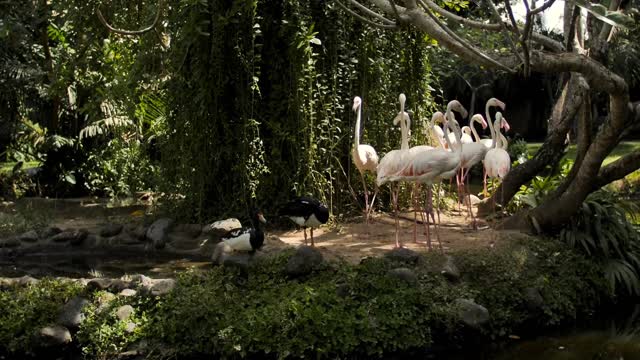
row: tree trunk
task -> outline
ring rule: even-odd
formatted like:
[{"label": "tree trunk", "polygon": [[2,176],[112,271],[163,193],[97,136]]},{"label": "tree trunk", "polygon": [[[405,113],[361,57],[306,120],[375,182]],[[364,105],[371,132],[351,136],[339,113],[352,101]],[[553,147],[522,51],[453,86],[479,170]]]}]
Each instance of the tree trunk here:
[{"label": "tree trunk", "polygon": [[584,97],[589,95],[585,91],[586,83],[581,82],[575,74],[565,85],[564,90],[554,106],[554,110],[549,125],[550,129],[544,143],[533,158],[523,164],[512,169],[490,199],[478,205],[478,215],[489,214],[493,209],[492,204],[506,205],[518,191],[522,185],[527,183],[548,166],[555,166],[563,156],[566,147],[565,138],[573,120],[581,107]]}]

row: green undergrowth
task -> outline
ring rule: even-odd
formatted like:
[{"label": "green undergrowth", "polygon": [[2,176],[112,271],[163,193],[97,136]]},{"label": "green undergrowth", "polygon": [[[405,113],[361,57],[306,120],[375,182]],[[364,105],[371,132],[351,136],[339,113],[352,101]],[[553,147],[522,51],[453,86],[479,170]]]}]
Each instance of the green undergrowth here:
[{"label": "green undergrowth", "polygon": [[[348,357],[374,358],[394,354],[417,354],[430,348],[463,348],[471,343],[499,341],[513,334],[535,335],[546,329],[588,319],[599,307],[613,298],[599,266],[557,241],[525,237],[491,249],[457,252],[452,255],[463,277],[453,283],[440,274],[445,258],[436,253],[425,255],[417,265],[395,262],[381,258],[370,258],[357,265],[335,262],[326,263],[311,274],[297,279],[288,278],[284,270],[292,251],[263,257],[245,274],[234,269],[217,267],[205,272],[190,270],[178,275],[176,288],[168,295],[158,299],[141,296],[114,300],[105,311],[97,312],[102,293],[84,294],[92,303],[86,310],[86,319],[73,339],[87,358],[110,358],[144,341],[154,358],[249,357],[253,358]],[[49,281],[27,289],[14,288],[0,292],[3,312],[0,316],[0,342],[11,351],[26,352],[30,343],[13,340],[31,332],[51,320],[58,304],[77,291],[74,286],[61,294],[55,282]],[[457,318],[457,298],[471,299],[489,309],[490,321],[478,329],[465,327]],[[411,284],[389,276],[387,271],[400,267],[411,268],[417,276],[417,284]],[[134,314],[125,322],[114,317],[116,309],[125,303],[134,307]],[[526,299],[531,289],[539,293],[543,301],[534,309]],[[126,332],[127,321],[135,324],[134,332]],[[31,298],[39,299],[33,306]],[[44,315],[31,315],[42,311]]]}]

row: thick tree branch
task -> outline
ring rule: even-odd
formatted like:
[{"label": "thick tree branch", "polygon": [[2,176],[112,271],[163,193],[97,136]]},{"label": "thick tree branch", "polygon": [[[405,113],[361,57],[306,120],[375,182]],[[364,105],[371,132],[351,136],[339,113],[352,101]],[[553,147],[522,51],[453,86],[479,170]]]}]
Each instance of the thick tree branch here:
[{"label": "thick tree branch", "polygon": [[[504,23],[501,20],[500,23],[488,23],[471,20],[461,17],[442,8],[431,0],[423,0],[429,7],[432,10],[450,20],[475,29],[493,31],[495,32],[503,30],[503,25],[510,31],[515,31],[514,27]],[[564,50],[564,47],[562,43],[540,34],[533,33],[531,39],[542,45],[549,50],[555,52],[560,52]]]},{"label": "thick tree branch", "polygon": [[161,12],[163,4],[162,0],[160,0],[157,7],[157,11],[154,19],[151,25],[145,28],[138,30],[133,30],[135,31],[117,29],[108,24],[101,11],[99,7],[100,6],[96,7],[96,13],[101,23],[110,31],[119,34],[129,36],[134,36],[141,35],[154,29],[159,19]]},{"label": "thick tree branch", "polygon": [[376,12],[371,10],[357,1],[355,0],[350,0],[350,3],[354,5],[359,9],[362,11],[367,15],[375,18],[389,25],[395,25],[395,22],[381,15]]},{"label": "thick tree branch", "polygon": [[364,22],[369,25],[379,28],[391,30],[395,30],[398,29],[398,26],[394,24],[392,25],[382,24],[376,23],[366,18],[350,9],[339,0],[335,0],[338,5],[344,10],[361,21]]},{"label": "thick tree branch", "polygon": [[640,150],[636,150],[601,168],[594,184],[594,189],[600,188],[616,180],[622,179],[627,175],[639,169],[640,169]]}]

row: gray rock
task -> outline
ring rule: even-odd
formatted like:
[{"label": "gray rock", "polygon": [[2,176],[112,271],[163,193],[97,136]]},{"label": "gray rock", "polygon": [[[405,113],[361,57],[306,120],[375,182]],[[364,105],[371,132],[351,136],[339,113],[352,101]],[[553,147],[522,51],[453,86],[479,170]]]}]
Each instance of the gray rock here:
[{"label": "gray rock", "polygon": [[221,263],[223,266],[230,267],[234,267],[239,269],[243,271],[247,271],[250,265],[251,259],[251,255],[244,253],[234,253],[232,254],[225,254],[220,258],[222,258]]},{"label": "gray rock", "polygon": [[524,298],[526,306],[530,310],[537,310],[541,309],[544,305],[544,300],[539,290],[533,287],[529,287],[524,290]]},{"label": "gray rock", "polygon": [[323,262],[323,255],[316,248],[304,245],[298,247],[298,248],[293,256],[289,260],[286,267],[286,271],[287,275],[294,277],[310,274],[313,270]]},{"label": "gray rock", "polygon": [[161,249],[165,247],[166,242],[167,234],[170,228],[173,223],[173,220],[168,218],[162,218],[153,222],[147,230],[146,234],[146,238],[152,243],[155,249]]},{"label": "gray rock", "polygon": [[15,280],[15,283],[21,286],[29,286],[37,284],[40,281],[28,275],[25,275]]},{"label": "gray rock", "polygon": [[405,262],[405,263],[414,264],[418,263],[420,256],[417,252],[406,248],[396,248],[384,254],[385,258],[392,261]]},{"label": "gray rock", "polygon": [[208,225],[205,225],[202,230],[203,234],[209,235],[215,239],[218,239],[229,231],[242,227],[242,225],[238,219],[234,218],[228,218],[230,219],[220,220]]},{"label": "gray rock", "polygon": [[102,227],[99,232],[99,235],[105,237],[109,237],[117,235],[121,233],[123,229],[123,225],[119,224],[107,224]]},{"label": "gray rock", "polygon": [[116,311],[116,316],[119,320],[123,321],[127,319],[133,314],[134,310],[134,308],[130,305],[124,305],[119,307]]},{"label": "gray rock", "polygon": [[109,291],[114,292],[119,292],[129,287],[129,282],[127,282],[121,279],[113,279],[109,285],[108,287]]},{"label": "gray rock", "polygon": [[144,275],[138,274],[132,276],[130,285],[134,287],[142,287],[146,286],[151,287],[153,284],[153,279],[150,278]]},{"label": "gray rock", "polygon": [[72,338],[69,330],[63,326],[57,325],[50,325],[52,326],[47,326],[39,330],[36,334],[36,343],[38,347],[53,347],[65,345],[71,342]]},{"label": "gray rock", "polygon": [[40,231],[40,237],[44,239],[46,239],[58,234],[62,232],[63,231],[59,228],[54,226],[50,226]]},{"label": "gray rock", "polygon": [[80,229],[76,230],[68,230],[57,234],[50,237],[49,241],[56,243],[61,243],[68,242],[74,245],[80,245],[86,238],[88,234],[88,231],[84,229]]},{"label": "gray rock", "polygon": [[20,240],[16,237],[9,237],[11,238],[0,239],[0,248],[12,248],[19,247],[21,244]]},{"label": "gray rock", "polygon": [[140,241],[136,238],[125,232],[122,232],[110,238],[109,242],[112,246],[119,245],[136,245],[140,244]]},{"label": "gray rock", "polygon": [[171,292],[175,287],[176,283],[174,279],[162,279],[160,280],[159,280],[152,286],[150,290],[150,294],[153,296],[163,296]]},{"label": "gray rock", "polygon": [[465,324],[469,326],[474,328],[478,328],[489,321],[490,317],[489,313],[487,309],[481,305],[477,304],[474,300],[460,298],[455,300],[455,303],[458,308],[457,315],[459,320]]},{"label": "gray rock", "polygon": [[112,280],[107,278],[94,278],[96,279],[92,279],[88,282],[86,287],[88,291],[103,290],[104,290],[108,289],[112,282]]},{"label": "gray rock", "polygon": [[83,321],[85,317],[82,311],[89,303],[88,300],[78,296],[76,296],[67,302],[62,308],[58,317],[57,322],[62,325],[68,328],[73,329],[78,328]]},{"label": "gray rock", "polygon": [[130,224],[132,225],[128,225],[125,232],[140,241],[144,241],[146,240],[146,236],[147,228],[143,225],[136,225]]},{"label": "gray rock", "polygon": [[442,268],[441,273],[442,275],[450,281],[455,282],[459,280],[461,275],[459,270],[457,266],[456,266],[452,257],[448,255],[446,257],[446,261]]},{"label": "gray rock", "polygon": [[107,292],[105,292],[100,294],[100,296],[96,299],[97,303],[97,312],[100,313],[108,308],[111,303],[116,297],[113,293]]},{"label": "gray rock", "polygon": [[118,294],[119,296],[128,297],[134,296],[137,294],[136,290],[130,289],[124,289]]},{"label": "gray rock", "polygon": [[22,242],[33,243],[38,241],[39,237],[38,233],[34,230],[30,230],[18,236],[18,240]]},{"label": "gray rock", "polygon": [[136,324],[132,322],[127,322],[127,323],[124,330],[128,333],[133,333],[136,327]]},{"label": "gray rock", "polygon": [[414,271],[408,268],[396,268],[388,271],[387,275],[391,277],[404,282],[412,286],[418,286],[418,279]]},{"label": "gray rock", "polygon": [[199,224],[178,224],[173,228],[172,232],[179,234],[182,236],[189,238],[195,238],[199,236],[202,232],[203,226]]},{"label": "gray rock", "polygon": [[199,249],[201,241],[200,239],[192,237],[185,233],[172,233],[168,235],[167,241],[174,249],[183,250],[188,250]]}]

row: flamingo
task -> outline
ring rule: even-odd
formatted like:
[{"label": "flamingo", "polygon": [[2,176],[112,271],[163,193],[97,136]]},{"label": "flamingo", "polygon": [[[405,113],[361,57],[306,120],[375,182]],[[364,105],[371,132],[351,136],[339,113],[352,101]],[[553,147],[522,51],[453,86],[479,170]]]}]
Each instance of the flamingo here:
[{"label": "flamingo", "polygon": [[362,101],[360,97],[356,96],[353,101],[353,111],[357,113],[355,128],[355,139],[354,146],[352,150],[352,157],[357,169],[360,173],[364,189],[365,201],[365,219],[367,225],[369,222],[369,209],[368,192],[364,175],[365,170],[375,174],[379,159],[375,149],[372,146],[360,143],[361,105]]},{"label": "flamingo", "polygon": [[[475,137],[476,141],[465,145],[461,153],[460,180],[461,186],[464,186],[465,178],[468,183],[468,173],[470,168],[484,159],[486,154],[489,149],[485,147],[485,145],[479,142],[480,138],[473,125],[476,122],[480,123],[484,130],[488,126],[481,114],[475,114],[470,121],[470,129]],[[467,209],[473,220],[472,224],[474,229],[476,228],[476,223],[470,203],[470,193],[469,196],[469,200],[467,203]],[[465,174],[465,169],[467,170]]]},{"label": "flamingo", "polygon": [[482,139],[481,141],[487,148],[491,148],[495,147],[495,142],[493,123],[492,119],[490,115],[490,107],[498,107],[504,111],[506,106],[504,102],[501,101],[496,98],[490,98],[486,103],[485,107],[485,111],[486,121],[488,124],[492,138],[490,139]]},{"label": "flamingo", "polygon": [[444,138],[444,133],[443,129],[436,124],[440,123],[445,124],[446,120],[442,112],[438,111],[433,114],[431,121],[433,124],[431,128],[432,130],[432,138],[435,138],[436,142],[444,149],[446,145]]},{"label": "flamingo", "polygon": [[[468,126],[463,126],[461,130],[462,134],[461,136],[460,143],[466,144],[470,144],[474,142],[471,136],[472,132],[470,127]],[[457,145],[457,141],[454,133],[449,133],[449,139],[451,143],[455,146]]]},{"label": "flamingo", "polygon": [[[510,156],[503,147],[502,138],[494,133],[494,139],[497,138],[496,147],[489,150],[485,156],[484,160],[485,176],[485,185],[486,183],[486,176],[492,178],[497,178],[501,180],[507,175],[510,170],[511,162]],[[504,120],[501,112],[497,112],[494,127],[498,129],[498,132],[500,127],[505,126],[501,123],[506,120]],[[508,127],[508,122],[506,126]]]},{"label": "flamingo", "polygon": [[[442,149],[427,149],[417,152],[409,157],[406,165],[395,177],[409,181],[413,181],[432,185],[437,181],[452,177],[460,167],[460,159],[461,151],[463,146],[460,142],[460,129],[458,124],[453,115],[453,110],[460,112],[466,118],[467,112],[457,99],[449,102],[447,109],[447,121],[444,126],[446,135],[444,138],[448,145],[453,150],[449,151]],[[432,209],[432,191],[429,185],[427,196],[427,205],[425,210],[427,217],[427,229],[429,226],[429,214],[435,220]],[[456,139],[460,146],[453,148],[449,138],[449,131],[450,129],[455,133]],[[427,230],[427,245],[431,250],[431,240]],[[436,225],[436,236],[439,237]],[[441,249],[442,245],[438,238]]]},{"label": "flamingo", "polygon": [[[401,148],[396,150],[392,150],[385,154],[379,162],[377,169],[377,175],[376,184],[379,187],[387,182],[396,182],[403,179],[395,176],[399,171],[405,167],[409,156],[408,133],[407,125],[408,115],[404,110],[404,105],[406,101],[406,96],[402,92],[399,96],[400,107],[400,111],[394,120],[394,125],[400,124],[401,130]],[[398,198],[398,189],[394,189],[390,183],[393,206],[394,206],[396,230],[395,235],[396,247],[402,247],[399,241],[398,230],[399,226],[397,198]]]}]

